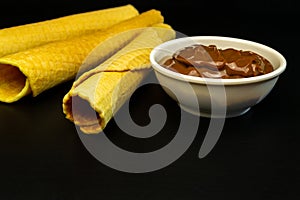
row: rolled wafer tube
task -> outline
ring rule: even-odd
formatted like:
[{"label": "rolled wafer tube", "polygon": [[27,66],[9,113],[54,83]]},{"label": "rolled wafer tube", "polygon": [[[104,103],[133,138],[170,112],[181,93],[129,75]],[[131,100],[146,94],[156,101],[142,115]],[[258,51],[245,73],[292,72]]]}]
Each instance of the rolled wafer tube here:
[{"label": "rolled wafer tube", "polygon": [[100,10],[77,14],[67,16],[58,18],[35,23],[6,28],[0,30],[0,57],[47,43],[55,41],[63,40],[77,36],[105,29],[122,21],[136,16],[140,13],[131,5],[126,5],[124,6],[104,9]]},{"label": "rolled wafer tube", "polygon": [[108,122],[134,91],[149,71],[151,66],[149,58],[152,49],[163,42],[175,38],[175,31],[169,26],[165,24],[160,24],[146,29],[127,45],[111,57],[97,67],[83,74],[74,82],[72,87],[63,99],[63,111],[67,119],[74,122],[84,133],[93,134],[101,132],[106,126]]},{"label": "rolled wafer tube", "polygon": [[[155,10],[149,10],[137,16],[121,22],[107,29],[78,37],[67,40],[59,41],[46,44],[41,46],[5,56],[0,59],[0,101],[6,102],[8,103],[16,101],[25,96],[31,93],[35,96],[48,89],[65,81],[74,79],[80,67],[85,59],[94,48],[101,43],[105,42],[109,38],[117,38],[100,53],[97,58],[100,61],[106,58],[129,42],[135,36],[137,31],[128,31],[131,30],[139,30],[139,28],[147,27],[159,23],[163,22],[163,17],[159,11]],[[122,37],[112,37],[117,35]]]}]

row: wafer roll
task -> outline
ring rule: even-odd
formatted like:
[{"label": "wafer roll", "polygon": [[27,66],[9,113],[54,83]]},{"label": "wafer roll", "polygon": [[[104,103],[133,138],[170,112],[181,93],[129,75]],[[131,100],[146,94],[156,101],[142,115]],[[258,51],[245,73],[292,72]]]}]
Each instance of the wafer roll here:
[{"label": "wafer roll", "polygon": [[85,73],[76,80],[70,90],[65,96],[63,100],[63,110],[66,116],[66,118],[74,122],[84,133],[91,134],[101,132],[106,126],[109,121],[118,110],[131,95],[149,71],[151,67],[149,57],[151,50],[156,46],[163,42],[175,38],[175,32],[167,24],[161,24],[150,28],[147,28],[131,42],[111,57],[97,67]]},{"label": "wafer roll", "polygon": [[45,21],[29,24],[6,28],[0,30],[0,57],[37,46],[47,43],[55,41],[63,40],[77,36],[94,32],[96,31],[105,29],[122,21],[136,16],[140,13],[131,5],[122,6],[95,11],[71,15],[63,17]]},{"label": "wafer roll", "polygon": [[[26,95],[31,93],[35,96],[48,89],[67,80],[74,79],[80,67],[85,59],[94,48],[101,43],[105,42],[107,39],[120,34],[123,37],[118,37],[99,54],[97,58],[100,61],[106,58],[129,42],[136,34],[136,31],[128,31],[150,26],[154,24],[163,22],[163,17],[158,10],[150,10],[132,18],[121,22],[105,30],[67,40],[49,43],[35,48],[13,54],[0,58],[0,101],[11,103],[18,100]],[[128,34],[124,34],[124,32],[130,32]]]}]

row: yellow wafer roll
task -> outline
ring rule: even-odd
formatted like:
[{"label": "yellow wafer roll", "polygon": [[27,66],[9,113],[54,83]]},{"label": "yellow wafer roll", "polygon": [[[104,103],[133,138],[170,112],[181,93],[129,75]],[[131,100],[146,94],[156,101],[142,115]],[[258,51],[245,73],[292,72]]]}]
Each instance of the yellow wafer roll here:
[{"label": "yellow wafer roll", "polygon": [[79,126],[82,131],[89,134],[94,133],[98,133],[102,131],[113,116],[134,91],[145,76],[151,67],[149,57],[151,50],[156,46],[175,37],[175,31],[171,29],[168,25],[160,24],[146,29],[132,41],[122,49],[97,67],[85,73],[75,81],[71,89],[65,96],[63,100],[63,110],[67,118]]},{"label": "yellow wafer roll", "polygon": [[[49,43],[35,48],[13,54],[0,58],[0,101],[7,102],[13,102],[18,100],[24,96],[30,93],[35,96],[52,87],[65,81],[75,78],[77,72],[85,59],[94,48],[101,43],[105,42],[107,39],[117,35],[121,35],[121,38],[113,40],[114,42],[106,47],[97,57],[98,60],[102,60],[116,51],[127,43],[136,35],[136,31],[129,32],[129,30],[135,30],[139,28],[150,26],[154,24],[163,22],[163,17],[158,10],[150,10],[132,18],[121,22],[105,30],[67,40]],[[128,34],[124,38],[124,32]]]},{"label": "yellow wafer roll", "polygon": [[63,17],[30,24],[23,25],[2,29],[0,31],[0,57],[37,46],[50,42],[67,39],[72,37],[94,32],[100,30],[105,29],[124,20],[137,16],[139,14],[137,10],[131,5],[122,6],[95,11],[71,15]]}]

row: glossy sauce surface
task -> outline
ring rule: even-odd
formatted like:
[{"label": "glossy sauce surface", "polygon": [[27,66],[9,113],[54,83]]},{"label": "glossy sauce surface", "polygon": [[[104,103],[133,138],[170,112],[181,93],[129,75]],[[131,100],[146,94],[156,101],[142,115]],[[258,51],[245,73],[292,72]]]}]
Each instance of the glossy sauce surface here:
[{"label": "glossy sauce surface", "polygon": [[163,59],[160,64],[166,68],[179,73],[187,75],[194,76],[210,78],[222,78],[226,79],[231,78],[243,78],[256,76],[266,74],[272,72],[274,69],[272,65],[268,60],[261,56],[251,51],[238,50],[231,48],[223,49],[219,49],[214,45],[209,45],[207,46],[199,44],[196,44],[191,46],[186,47],[174,53],[172,57]]}]

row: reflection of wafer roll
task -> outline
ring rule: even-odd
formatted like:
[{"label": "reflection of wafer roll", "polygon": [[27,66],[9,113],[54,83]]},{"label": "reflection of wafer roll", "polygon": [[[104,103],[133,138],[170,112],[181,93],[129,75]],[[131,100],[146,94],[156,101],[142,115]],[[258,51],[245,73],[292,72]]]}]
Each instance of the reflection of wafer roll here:
[{"label": "reflection of wafer roll", "polygon": [[[127,31],[150,26],[154,24],[163,22],[163,18],[159,11],[154,10],[150,10],[135,17],[119,23],[105,30],[67,40],[50,43],[24,51],[13,54],[0,58],[0,101],[7,102],[14,102],[26,95],[31,93],[35,96],[48,89],[60,83],[74,78],[78,70],[89,53],[98,45],[102,43],[109,38],[118,35]],[[107,46],[106,51],[102,51],[98,58],[100,60],[105,58],[113,53],[130,41],[130,36],[135,36],[129,33],[125,38],[118,40],[118,38],[114,44]]]},{"label": "reflection of wafer roll", "polygon": [[138,15],[138,11],[131,5],[122,6],[95,11],[71,15],[46,21],[29,24],[7,28],[0,30],[0,57],[37,46],[50,42],[55,41],[67,39],[76,36],[93,32],[107,28],[124,20],[134,17]]},{"label": "reflection of wafer roll", "polygon": [[63,100],[63,110],[66,116],[66,118],[74,122],[85,133],[98,133],[103,130],[113,115],[118,110],[134,91],[150,69],[150,63],[149,56],[152,49],[156,46],[163,42],[175,38],[175,33],[168,25],[160,24],[146,29],[132,41],[122,49],[97,67],[85,73],[75,81],[70,91],[65,96]]}]

